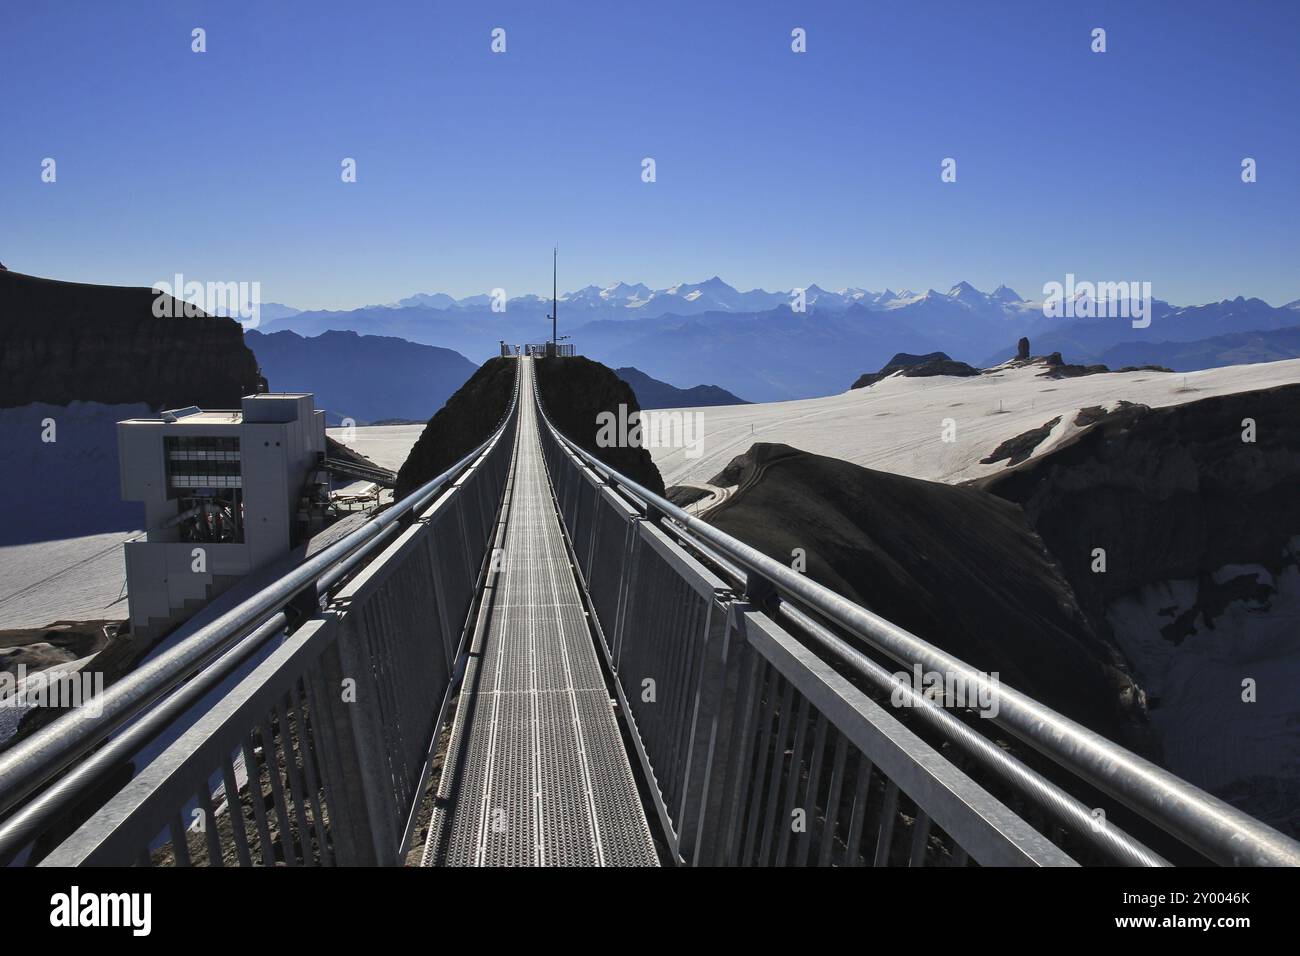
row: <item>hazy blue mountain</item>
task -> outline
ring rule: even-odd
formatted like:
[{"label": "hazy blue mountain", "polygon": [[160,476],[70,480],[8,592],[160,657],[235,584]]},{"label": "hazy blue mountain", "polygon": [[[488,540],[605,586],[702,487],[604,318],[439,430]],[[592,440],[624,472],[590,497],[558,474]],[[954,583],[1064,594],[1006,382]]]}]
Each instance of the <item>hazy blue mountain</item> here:
[{"label": "hazy blue mountain", "polygon": [[452,349],[478,363],[499,354],[499,341],[504,340],[515,344],[544,341],[550,337],[549,306],[548,302],[545,309],[539,306],[515,305],[503,313],[494,313],[489,307],[472,308],[434,309],[423,306],[401,307],[373,306],[347,311],[318,311],[304,312],[273,324],[264,323],[259,330],[265,332],[291,331],[303,336],[317,336],[328,331],[352,331],[362,335],[393,337],[412,342]]},{"label": "hazy blue mountain", "polygon": [[1251,364],[1300,358],[1300,326],[1285,328],[1234,333],[1190,342],[1128,342],[1113,346],[1101,353],[1099,361],[1113,368],[1151,364],[1164,366],[1177,371],[1188,371],[1242,364]]},{"label": "hazy blue mountain", "polygon": [[716,385],[699,385],[688,388],[680,388],[656,379],[633,367],[617,368],[615,374],[633,388],[640,407],[652,409],[698,407],[743,404],[751,404]]},{"label": "hazy blue mountain", "polygon": [[259,317],[262,322],[275,321],[299,315],[301,310],[279,303],[269,302],[260,304],[259,311]]},{"label": "hazy blue mountain", "polygon": [[[258,324],[252,327],[260,327],[270,323],[292,318],[300,314],[301,310],[280,303],[270,302],[258,303]],[[252,304],[251,300],[241,307],[238,315],[233,314],[227,307],[216,307],[212,314],[224,317],[234,317],[242,322],[247,320],[252,313]]]},{"label": "hazy blue mountain", "polygon": [[326,410],[330,425],[350,416],[358,424],[391,419],[427,420],[473,373],[477,366],[455,351],[388,337],[360,335],[350,331],[331,331],[306,338],[290,331],[266,333],[250,330],[245,332],[245,342],[253,351],[272,391],[309,391],[315,393],[315,407]]},{"label": "hazy blue mountain", "polygon": [[698,316],[667,316],[635,322],[594,322],[575,330],[572,337],[580,352],[615,368],[633,366],[662,381],[709,382],[752,401],[774,401],[830,394],[843,390],[866,367],[878,367],[895,352],[936,352],[940,347],[923,333],[887,315],[856,306],[842,313],[793,313],[788,307],[763,313],[708,313]]},{"label": "hazy blue mountain", "polygon": [[396,308],[421,307],[440,309],[450,308],[457,305],[457,301],[452,297],[444,293],[438,293],[430,294],[420,293],[397,301],[392,307]]},{"label": "hazy blue mountain", "polygon": [[[1104,356],[1113,346],[1164,343],[1186,343],[1225,335],[1281,329],[1300,326],[1300,310],[1285,307],[1277,308],[1257,298],[1238,298],[1196,306],[1180,307],[1156,301],[1150,327],[1137,329],[1126,318],[1102,318],[1075,320],[1044,319],[1028,332],[1033,354],[1047,354],[1058,351],[1070,362],[1113,364]],[[1007,345],[997,352],[983,354],[982,364],[995,364],[1015,355],[1015,338],[1005,337]]]}]

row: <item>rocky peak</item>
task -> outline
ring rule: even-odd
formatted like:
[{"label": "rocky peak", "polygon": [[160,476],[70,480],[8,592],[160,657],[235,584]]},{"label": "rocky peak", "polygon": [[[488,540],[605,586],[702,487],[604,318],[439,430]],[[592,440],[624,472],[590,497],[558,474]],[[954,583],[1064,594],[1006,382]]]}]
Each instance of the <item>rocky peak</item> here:
[{"label": "rocky peak", "polygon": [[40,402],[63,406],[77,400],[116,404],[144,403],[154,409],[192,405],[211,408],[238,408],[241,396],[266,389],[255,356],[244,342],[241,326],[233,319],[203,315],[191,317],[155,317],[153,310],[155,295],[151,289],[82,284],[45,279],[5,270],[0,278],[0,407],[15,407]]}]

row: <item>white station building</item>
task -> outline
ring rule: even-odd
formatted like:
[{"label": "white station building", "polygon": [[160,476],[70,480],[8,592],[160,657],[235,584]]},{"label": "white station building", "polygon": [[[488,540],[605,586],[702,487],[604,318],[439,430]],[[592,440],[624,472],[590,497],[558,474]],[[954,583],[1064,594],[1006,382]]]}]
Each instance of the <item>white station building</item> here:
[{"label": "white station building", "polygon": [[157,419],[132,419],[117,423],[121,497],[144,502],[147,539],[126,543],[125,556],[132,633],[154,636],[187,618],[244,575],[281,556],[305,537],[312,504],[328,498],[328,479],[323,466],[326,450],[324,411],[315,410],[312,393],[264,393],[243,397],[240,410],[203,410],[196,407],[165,412]]}]

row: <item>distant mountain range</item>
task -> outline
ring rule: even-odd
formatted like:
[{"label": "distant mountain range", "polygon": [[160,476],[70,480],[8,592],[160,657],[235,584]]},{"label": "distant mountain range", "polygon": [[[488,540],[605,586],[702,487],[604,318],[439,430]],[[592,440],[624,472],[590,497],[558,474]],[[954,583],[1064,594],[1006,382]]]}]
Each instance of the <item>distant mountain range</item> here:
[{"label": "distant mountain range", "polygon": [[350,331],[332,331],[308,338],[289,331],[265,333],[246,329],[245,344],[252,349],[271,390],[314,392],[316,408],[325,410],[330,426],[351,417],[357,425],[385,419],[427,420],[475,371],[477,366],[455,351],[388,337],[359,335]]},{"label": "distant mountain range", "polygon": [[[1128,320],[1107,318],[1080,319],[1072,321],[1052,320],[1034,330],[1033,346],[1036,353],[1045,354],[1059,350],[1070,362],[1111,362],[1103,357],[1110,348],[1121,345],[1148,346],[1158,343],[1187,343],[1243,333],[1300,327],[1300,309],[1295,302],[1277,308],[1260,299],[1240,297],[1197,306],[1177,307],[1157,300],[1154,304],[1152,322],[1149,328],[1135,328]],[[1009,343],[1004,352],[985,353],[986,365],[1015,354]]]},{"label": "distant mountain range", "polygon": [[[754,401],[800,399],[839,392],[866,369],[879,368],[895,353],[944,352],[955,360],[985,367],[1013,356],[1018,338],[1030,337],[1035,355],[1060,351],[1068,363],[1161,364],[1176,368],[1243,361],[1248,357],[1290,357],[1287,336],[1255,340],[1250,347],[1231,342],[1181,349],[1179,358],[1161,357],[1159,343],[1183,343],[1250,333],[1271,333],[1300,327],[1300,300],[1278,308],[1254,297],[1181,307],[1156,299],[1149,328],[1134,328],[1129,319],[1070,319],[1045,317],[1042,303],[1028,300],[1003,284],[988,293],[960,281],[945,292],[852,288],[830,291],[813,284],[802,290],[803,312],[792,307],[801,301],[794,291],[739,290],[717,277],[656,290],[641,282],[592,285],[564,294],[558,303],[560,330],[581,353],[614,368],[634,368],[662,382],[703,382]],[[549,299],[532,294],[510,298],[504,312],[493,312],[488,294],[459,298],[435,291],[349,311],[305,311],[280,303],[262,303],[258,334],[290,332],[310,339],[335,330],[402,340],[459,353],[475,365],[499,353],[499,343],[543,342],[550,336]],[[383,407],[381,417],[428,418],[427,396],[409,396],[414,403]],[[355,389],[343,397],[352,417],[366,418],[363,393]],[[309,383],[320,391],[329,383]]]},{"label": "distant mountain range", "polygon": [[[1245,297],[1183,308],[1155,299],[1149,328],[1135,328],[1127,318],[1077,319],[1046,317],[1041,302],[1027,300],[1004,284],[987,293],[961,281],[945,292],[848,289],[829,291],[812,284],[803,290],[805,311],[794,311],[795,292],[740,291],[718,277],[655,290],[640,282],[586,287],[561,295],[558,307],[560,329],[581,353],[614,368],[631,367],[664,382],[707,382],[756,402],[830,395],[899,352],[918,354],[939,351],[976,366],[994,365],[1014,355],[1018,338],[1030,336],[1036,355],[1060,350],[1068,362],[1131,364],[1104,353],[1111,347],[1129,343],[1186,342],[1226,335],[1300,327],[1300,302],[1281,307]],[[452,349],[478,363],[499,353],[499,343],[541,342],[550,336],[549,299],[532,294],[510,298],[504,312],[493,312],[486,294],[458,299],[442,293],[422,293],[391,303],[347,311],[296,312],[287,306],[263,307],[262,331],[291,330],[307,336],[338,329],[391,337]]]},{"label": "distant mountain range", "polygon": [[[853,287],[831,292],[813,284],[801,289],[770,291],[755,289],[742,292],[716,276],[698,283],[682,283],[663,289],[652,289],[642,283],[617,282],[609,286],[591,285],[559,295],[560,312],[583,319],[644,319],[670,315],[694,315],[709,312],[755,313],[793,306],[800,292],[808,309],[841,311],[855,305],[881,310],[900,308],[928,299],[949,298],[974,307],[998,306],[1036,308],[1004,285],[989,293],[981,293],[968,283],[961,282],[946,293],[883,290],[879,292]],[[488,293],[459,298],[440,293],[419,293],[388,304],[367,306],[352,311],[370,314],[380,310],[419,308],[449,312],[477,312],[490,309],[492,301]],[[303,311],[277,303],[265,303],[260,310],[263,324],[306,315],[311,322],[315,316],[339,313]],[[549,312],[551,300],[546,296],[530,294],[506,298],[506,311]]]},{"label": "distant mountain range", "polygon": [[642,409],[686,408],[744,404],[751,404],[716,385],[700,385],[689,388],[679,388],[653,378],[636,368],[627,367],[615,369],[615,374],[632,388]]}]

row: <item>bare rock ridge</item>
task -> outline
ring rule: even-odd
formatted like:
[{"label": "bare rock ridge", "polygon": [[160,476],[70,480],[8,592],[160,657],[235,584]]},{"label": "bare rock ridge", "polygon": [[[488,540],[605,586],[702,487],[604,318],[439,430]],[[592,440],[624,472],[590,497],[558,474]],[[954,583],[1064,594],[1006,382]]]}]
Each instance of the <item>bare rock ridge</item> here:
[{"label": "bare rock ridge", "polygon": [[602,364],[580,356],[536,360],[538,389],[546,412],[551,421],[562,433],[612,468],[661,496],[665,494],[662,478],[647,449],[640,447],[601,447],[597,441],[600,415],[607,412],[618,423],[642,408],[633,389],[612,370]]},{"label": "bare rock ridge", "polygon": [[945,375],[962,376],[972,376],[980,374],[980,370],[962,362],[953,360],[945,352],[933,352],[922,355],[916,355],[905,353],[898,353],[877,373],[865,373],[854,382],[850,389],[857,389],[867,387],[895,373],[901,372],[905,376],[915,376],[919,377]]},{"label": "bare rock ridge", "polygon": [[[1028,365],[1041,365],[1046,368],[1039,376],[1044,378],[1057,379],[1112,372],[1106,364],[1096,363],[1087,365],[1067,363],[1059,350],[1043,356],[1032,356],[1029,337],[1022,337],[1018,342],[1016,356],[1004,363],[1002,367],[1018,368]],[[1114,370],[1119,372],[1146,371],[1169,372],[1170,369],[1159,365],[1148,364],[1144,365],[1130,365]]]},{"label": "bare rock ridge", "polygon": [[[909,377],[948,376],[970,377],[980,375],[987,371],[952,359],[944,352],[933,352],[922,355],[898,353],[878,372],[862,374],[851,386],[851,390],[869,387],[896,373]],[[1022,367],[1028,365],[1040,365],[1044,367],[1041,377],[1054,379],[1067,378],[1109,372],[1110,368],[1103,364],[1084,365],[1067,363],[1059,351],[1043,356],[1031,356],[1030,351],[1030,340],[1023,336],[1018,343],[1016,356],[999,367]],[[1169,368],[1157,365],[1140,365],[1121,368],[1116,370],[1122,372],[1145,370],[1149,371],[1170,372]]]},{"label": "bare rock ridge", "polygon": [[[537,384],[548,416],[563,433],[615,469],[660,495],[664,484],[647,450],[639,447],[598,447],[596,440],[598,414],[604,411],[627,415],[640,410],[632,389],[605,366],[581,357],[536,359]],[[489,360],[433,415],[399,472],[396,489],[398,499],[441,473],[491,435],[509,405],[515,378],[515,359],[499,358]]]},{"label": "bare rock ridge", "polygon": [[395,498],[400,499],[444,472],[490,436],[509,407],[515,382],[515,364],[513,359],[495,358],[482,365],[446,402],[430,419],[399,471],[395,489]]},{"label": "bare rock ridge", "polygon": [[1004,441],[987,457],[980,461],[984,464],[992,464],[1006,459],[1009,465],[1015,465],[1029,458],[1038,446],[1061,421],[1061,417],[1057,416],[1037,428],[1029,430]]},{"label": "bare rock ridge", "polygon": [[709,513],[708,521],[787,565],[795,548],[805,549],[808,576],[984,670],[1000,672],[1000,679],[1102,732],[1134,741],[1141,699],[1117,648],[1089,624],[1058,564],[1017,507],[979,489],[924,481],[869,469],[777,444],[757,443],[731,463],[715,483],[738,483],[737,491]]},{"label": "bare rock ridge", "polygon": [[217,408],[238,407],[240,397],[266,388],[253,353],[245,346],[241,326],[232,319],[207,316],[160,318],[153,313],[155,294],[151,289],[83,284],[39,278],[5,270],[0,273],[0,407],[15,407],[40,402],[63,406],[77,400],[113,405],[143,402],[154,409],[192,405]]}]

